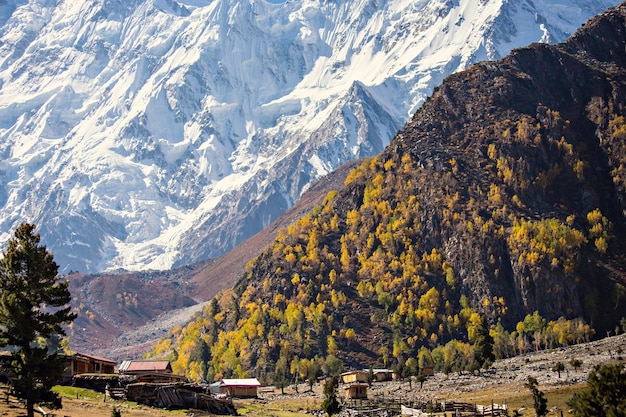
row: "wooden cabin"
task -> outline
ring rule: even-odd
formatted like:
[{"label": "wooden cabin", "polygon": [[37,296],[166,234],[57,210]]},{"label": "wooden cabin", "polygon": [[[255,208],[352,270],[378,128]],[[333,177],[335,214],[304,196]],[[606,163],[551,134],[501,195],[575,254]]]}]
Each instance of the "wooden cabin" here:
[{"label": "wooden cabin", "polygon": [[75,353],[71,355],[66,355],[66,361],[68,370],[71,371],[72,375],[83,374],[111,374],[115,373],[115,366],[117,365],[116,361],[101,357],[80,353]]},{"label": "wooden cabin", "polygon": [[324,375],[317,378],[318,383],[323,387],[328,381],[332,380],[333,377],[328,375]]},{"label": "wooden cabin", "polygon": [[345,398],[348,399],[367,399],[367,391],[368,385],[361,383],[354,383],[349,385],[344,388]]},{"label": "wooden cabin", "polygon": [[246,378],[242,379],[222,379],[220,385],[220,393],[227,394],[232,397],[240,397],[253,398],[258,396],[258,389],[261,385],[259,381],[255,378]]},{"label": "wooden cabin", "polygon": [[393,370],[389,369],[373,369],[374,379],[374,381],[379,382],[387,381],[391,381],[396,379],[395,373]]},{"label": "wooden cabin", "polygon": [[369,371],[365,370],[354,370],[352,371],[345,372],[340,375],[342,384],[361,383],[367,383],[367,376]]},{"label": "wooden cabin", "polygon": [[66,369],[64,377],[64,382],[71,381],[74,376],[88,374],[108,375],[116,373],[115,372],[116,361],[101,357],[80,353],[76,353],[69,355],[65,355],[66,365]]},{"label": "wooden cabin", "polygon": [[421,369],[421,373],[425,376],[434,376],[435,374],[434,367],[432,366],[426,366],[422,368]]},{"label": "wooden cabin", "polygon": [[185,376],[173,374],[170,361],[166,360],[132,360],[130,361],[123,361],[118,370],[121,375],[134,376],[137,382],[166,383],[182,382],[186,380]]}]

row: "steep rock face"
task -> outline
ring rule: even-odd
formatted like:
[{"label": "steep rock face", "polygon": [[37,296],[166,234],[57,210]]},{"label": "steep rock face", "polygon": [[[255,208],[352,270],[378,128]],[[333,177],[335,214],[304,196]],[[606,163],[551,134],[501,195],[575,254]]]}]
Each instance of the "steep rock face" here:
[{"label": "steep rock face", "polygon": [[[622,149],[626,85],[623,63],[626,56],[623,46],[626,7],[622,5],[588,24],[567,42],[557,47],[535,45],[515,51],[508,57],[496,63],[481,63],[462,73],[449,77],[394,141],[381,159],[399,160],[407,152],[429,171],[451,172],[453,159],[455,173],[443,181],[431,183],[433,187],[450,187],[447,193],[459,192],[461,207],[474,210],[483,221],[493,220],[504,227],[502,236],[459,236],[459,227],[443,227],[440,210],[432,199],[420,198],[424,211],[431,211],[433,219],[424,230],[430,245],[443,247],[476,306],[482,300],[504,295],[513,319],[537,309],[543,316],[576,315],[586,317],[600,326],[624,313],[624,304],[614,290],[614,284],[624,285],[624,191],[622,171],[625,156]],[[516,240],[510,231],[522,217],[536,223],[550,218],[579,229],[587,242],[570,254],[569,265],[559,265],[559,255],[539,246],[540,232]],[[598,250],[598,237],[589,214],[598,209],[612,227],[607,253]],[[528,253],[544,253],[539,261],[529,259]],[[424,196],[438,193],[426,186]],[[571,251],[578,245],[568,241],[569,248],[561,251]]]},{"label": "steep rock face", "polygon": [[91,272],[112,269],[166,268],[223,253],[263,227],[293,204],[314,181],[351,159],[379,153],[433,89],[447,75],[479,60],[503,57],[510,49],[535,41],[560,42],[586,19],[615,3],[609,0],[554,2],[407,1],[335,1],[311,0],[271,4],[264,1],[205,0],[51,1],[4,1],[0,7],[0,241],[6,240],[14,227],[25,219],[41,226],[42,236],[64,270]]}]

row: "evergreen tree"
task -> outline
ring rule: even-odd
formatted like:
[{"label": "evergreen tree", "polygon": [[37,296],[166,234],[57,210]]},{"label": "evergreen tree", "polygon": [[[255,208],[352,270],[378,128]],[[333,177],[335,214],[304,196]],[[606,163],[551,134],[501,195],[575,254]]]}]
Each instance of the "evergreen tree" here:
[{"label": "evergreen tree", "polygon": [[574,395],[567,405],[571,406],[576,417],[587,417],[606,416],[613,417],[626,416],[626,375],[623,364],[618,364],[614,365],[609,365],[597,366],[589,375],[586,388]]},{"label": "evergreen tree", "polygon": [[547,413],[547,400],[545,397],[544,393],[537,388],[538,382],[536,378],[529,376],[528,381],[525,385],[531,392],[533,397],[534,409],[537,417],[544,417]]},{"label": "evergreen tree", "polygon": [[323,390],[325,398],[322,404],[322,410],[330,416],[337,414],[340,410],[340,405],[337,399],[337,392],[338,380],[336,376],[334,376],[324,384],[324,388]]},{"label": "evergreen tree", "polygon": [[482,315],[481,314],[479,322],[475,327],[473,341],[473,360],[478,368],[486,368],[494,362],[495,358],[493,349],[494,345],[494,340],[489,331],[489,327],[486,316]]},{"label": "evergreen tree", "polygon": [[60,398],[51,391],[52,386],[60,382],[63,376],[66,361],[54,351],[50,352],[50,341],[65,335],[62,326],[74,320],[76,316],[67,305],[71,299],[67,281],[63,280],[57,275],[58,265],[54,262],[53,257],[40,242],[40,235],[34,233],[35,226],[31,224],[22,224],[16,230],[0,262],[0,346],[10,347],[12,351],[11,366],[15,376],[12,382],[13,389],[17,397],[25,400],[28,417],[34,417],[34,403],[43,403],[56,408],[60,406]]},{"label": "evergreen tree", "polygon": [[280,357],[276,364],[275,371],[273,375],[273,383],[275,387],[281,389],[281,394],[285,395],[284,394],[284,389],[288,384],[288,376],[289,367],[285,358],[286,357]]},{"label": "evergreen tree", "polygon": [[563,363],[559,361],[557,362],[556,362],[552,370],[558,373],[558,377],[560,380],[561,374],[561,372],[565,370],[565,367]]}]

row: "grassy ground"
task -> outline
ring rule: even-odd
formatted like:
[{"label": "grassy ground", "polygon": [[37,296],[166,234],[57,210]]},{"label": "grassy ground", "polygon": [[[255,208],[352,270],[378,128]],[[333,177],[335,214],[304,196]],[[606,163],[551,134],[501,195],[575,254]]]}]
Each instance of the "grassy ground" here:
[{"label": "grassy ground", "polygon": [[[169,411],[148,407],[130,402],[125,402],[113,401],[109,399],[105,400],[103,394],[90,390],[72,387],[59,386],[54,389],[62,398],[62,409],[53,411],[57,417],[110,417],[114,407],[121,411],[122,417],[172,417],[185,415],[189,415],[185,410]],[[24,405],[12,397],[8,397],[9,401],[6,401],[7,393],[6,387],[0,387],[0,416],[5,417],[22,417],[26,416],[26,411]],[[52,411],[46,408],[45,411]]]},{"label": "grassy ground", "polygon": [[[512,387],[508,389],[488,390],[462,394],[458,397],[458,401],[485,405],[489,405],[492,401],[499,404],[506,403],[509,407],[509,414],[513,416],[513,410],[518,410],[522,416],[534,417],[533,400],[529,390]],[[548,401],[547,404],[549,412],[547,416],[560,416],[561,410],[564,416],[568,414],[569,407],[567,403],[574,393],[583,388],[586,384],[573,385],[546,389],[540,388]]]},{"label": "grassy ground", "polygon": [[315,411],[320,409],[322,400],[318,398],[306,398],[300,397],[298,398],[283,398],[271,400],[261,399],[246,400],[236,401],[237,410],[240,415],[252,417],[300,417],[310,415],[310,411]]}]

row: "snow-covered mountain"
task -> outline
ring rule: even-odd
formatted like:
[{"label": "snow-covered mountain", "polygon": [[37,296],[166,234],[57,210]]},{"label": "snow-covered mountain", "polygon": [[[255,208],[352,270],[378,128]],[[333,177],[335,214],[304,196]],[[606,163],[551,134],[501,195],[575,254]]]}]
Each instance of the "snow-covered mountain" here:
[{"label": "snow-covered mountain", "polygon": [[617,3],[613,0],[291,0],[276,4],[260,0],[0,0],[0,243],[6,242],[15,226],[24,220],[36,223],[44,241],[64,271],[94,272],[109,269],[162,269],[221,254],[265,226],[295,202],[312,183],[348,160],[379,153],[445,76],[478,61],[503,57],[513,48],[536,42],[561,42],[590,17]]}]

